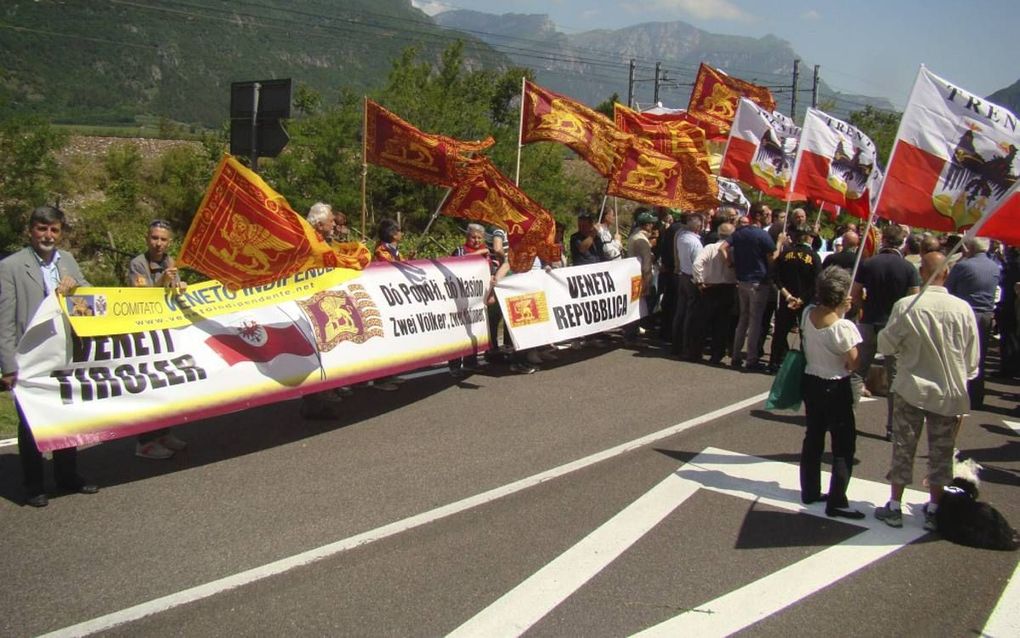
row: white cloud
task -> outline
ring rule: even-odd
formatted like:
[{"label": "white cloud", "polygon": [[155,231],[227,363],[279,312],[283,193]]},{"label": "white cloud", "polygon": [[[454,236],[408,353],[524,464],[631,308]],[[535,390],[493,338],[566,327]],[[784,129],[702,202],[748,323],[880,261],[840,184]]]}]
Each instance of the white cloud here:
[{"label": "white cloud", "polygon": [[729,0],[650,0],[645,3],[636,3],[631,6],[639,6],[643,5],[646,10],[675,11],[703,20],[719,20],[748,21],[755,18]]},{"label": "white cloud", "polygon": [[422,11],[428,15],[433,16],[446,11],[452,10],[456,8],[454,5],[448,4],[438,0],[412,0],[412,6]]},{"label": "white cloud", "polygon": [[812,21],[820,20],[822,16],[817,10],[813,9],[809,9],[808,11],[804,12],[801,16],[802,19]]}]

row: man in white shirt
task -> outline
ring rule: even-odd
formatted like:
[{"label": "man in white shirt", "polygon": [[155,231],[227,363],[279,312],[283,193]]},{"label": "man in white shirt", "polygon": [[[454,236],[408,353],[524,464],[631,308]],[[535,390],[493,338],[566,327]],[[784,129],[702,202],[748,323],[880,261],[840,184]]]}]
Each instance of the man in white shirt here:
[{"label": "man in white shirt", "polygon": [[735,325],[736,309],[736,274],[733,266],[720,249],[735,229],[733,224],[724,223],[718,227],[718,241],[703,248],[695,259],[693,269],[693,282],[701,294],[690,322],[690,355],[695,362],[701,360],[706,334],[711,336],[710,363],[719,364],[732,342]]},{"label": "man in white shirt", "polygon": [[699,213],[688,213],[684,228],[676,234],[674,246],[676,255],[677,289],[677,303],[674,311],[672,353],[681,358],[691,357],[689,332],[688,328],[699,296],[698,290],[693,281],[693,271],[694,261],[703,248],[700,235],[704,225],[704,217]]},{"label": "man in white shirt", "polygon": [[[976,376],[978,368],[978,329],[973,311],[966,302],[949,294],[944,284],[947,274],[943,269],[920,298],[910,295],[896,301],[884,329],[878,334],[878,348],[881,353],[896,356],[899,370],[890,389],[893,394],[891,493],[891,499],[886,505],[875,510],[875,517],[894,527],[902,526],[901,501],[905,486],[912,482],[912,471],[918,436],[927,423],[930,502],[925,506],[925,529],[936,530],[935,516],[943,489],[951,481],[955,430],[958,417],[970,410],[967,382]],[[922,256],[920,276],[925,281],[943,266],[946,257],[937,251]]]},{"label": "man in white shirt", "polygon": [[601,261],[610,261],[622,258],[622,242],[621,237],[614,227],[616,222],[616,212],[612,209],[607,209],[604,213],[599,223],[595,225],[596,236],[595,243]]}]

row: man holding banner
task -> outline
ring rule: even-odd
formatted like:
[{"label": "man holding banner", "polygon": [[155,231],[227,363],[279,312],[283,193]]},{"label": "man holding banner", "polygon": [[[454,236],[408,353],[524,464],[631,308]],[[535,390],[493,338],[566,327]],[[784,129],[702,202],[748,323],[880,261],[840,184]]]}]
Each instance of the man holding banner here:
[{"label": "man holding banner", "polygon": [[[186,290],[186,283],[182,282],[173,258],[167,252],[173,237],[169,223],[158,219],[150,223],[146,237],[147,250],[133,259],[129,264],[128,275],[128,285],[135,287],[150,287],[159,286],[179,293]],[[169,428],[163,428],[139,435],[136,445],[135,455],[141,458],[156,460],[168,459],[186,447],[187,443],[172,434]]]},{"label": "man holding banner", "polygon": [[[36,311],[45,298],[55,292],[66,295],[79,286],[89,285],[72,255],[57,249],[65,224],[65,215],[59,208],[43,206],[32,211],[28,225],[29,246],[0,261],[0,370],[3,388],[12,390],[17,381],[18,363],[15,356],[18,344]],[[18,442],[27,505],[44,508],[49,502],[44,487],[43,457],[20,407],[15,401],[19,419]],[[54,471],[58,487],[66,491],[90,494],[98,493],[98,487],[77,474],[77,451],[73,447],[53,451]]]}]

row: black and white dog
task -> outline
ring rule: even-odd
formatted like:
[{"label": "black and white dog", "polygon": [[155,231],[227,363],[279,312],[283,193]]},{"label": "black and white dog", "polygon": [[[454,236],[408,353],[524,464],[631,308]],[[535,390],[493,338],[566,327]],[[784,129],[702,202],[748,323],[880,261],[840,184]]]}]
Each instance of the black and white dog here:
[{"label": "black and white dog", "polygon": [[1000,512],[988,503],[978,501],[980,481],[978,475],[982,467],[972,459],[961,460],[958,454],[954,461],[954,478],[951,485],[944,488],[944,492],[936,514],[939,534],[947,540],[959,544],[979,548],[999,550],[1016,550],[1020,545],[1020,534],[1012,528]]}]

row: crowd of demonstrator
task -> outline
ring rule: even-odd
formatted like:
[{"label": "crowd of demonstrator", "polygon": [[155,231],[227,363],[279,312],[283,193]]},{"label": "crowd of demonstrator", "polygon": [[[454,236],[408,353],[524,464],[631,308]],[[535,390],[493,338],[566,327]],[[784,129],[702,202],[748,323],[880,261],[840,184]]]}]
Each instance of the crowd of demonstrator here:
[{"label": "crowd of demonstrator", "polygon": [[[622,329],[624,345],[657,348],[682,361],[725,365],[748,372],[774,374],[789,349],[791,336],[796,333],[807,361],[803,384],[807,427],[802,450],[801,481],[803,502],[825,501],[828,515],[855,518],[864,515],[850,508],[845,492],[852,472],[856,433],[854,410],[878,352],[889,384],[886,435],[893,443],[891,500],[875,514],[890,525],[901,526],[900,497],[908,484],[921,425],[928,426],[931,501],[926,508],[926,526],[932,528],[941,489],[950,479],[953,443],[964,413],[983,404],[986,354],[993,325],[1000,331],[1001,375],[1020,374],[1020,326],[1016,314],[1020,252],[1010,249],[1005,255],[981,238],[970,239],[945,263],[953,244],[933,236],[910,235],[909,229],[894,224],[883,226],[881,245],[873,256],[861,260],[855,280],[850,280],[862,243],[856,225],[839,228],[824,262],[819,251],[823,244],[802,208],[774,217],[769,207],[757,203],[745,211],[727,206],[704,212],[638,208],[627,240],[620,235],[614,211],[580,214],[559,264],[534,263],[534,269],[591,264],[632,257],[640,260],[645,318]],[[29,246],[0,262],[0,369],[7,389],[17,382],[15,347],[43,298],[55,290],[66,294],[86,282],[72,255],[56,248],[66,223],[62,210],[46,206],[32,211],[28,229]],[[450,374],[459,379],[477,370],[482,356],[487,364],[508,364],[511,371],[529,375],[556,356],[556,346],[514,352],[491,293],[487,299],[491,350],[449,362]],[[184,288],[168,250],[173,229],[158,219],[148,226],[147,251],[130,262],[127,285]],[[488,258],[493,283],[509,275],[506,233],[471,223],[453,256],[484,255]],[[19,445],[27,505],[46,506],[42,458],[19,410]],[[351,239],[345,214],[319,202],[310,208],[307,219],[325,241],[341,245]],[[62,490],[90,494],[99,488],[78,474],[74,448],[54,452],[55,481]],[[167,459],[188,445],[166,429],[139,436],[134,453],[148,459]],[[305,396],[300,410],[303,418],[336,419],[339,402],[354,391],[345,387]],[[402,261],[402,230],[396,221],[384,218],[378,226],[373,260]],[[833,471],[828,493],[823,493],[818,479],[826,432],[832,437]],[[403,379],[391,376],[365,385],[380,391],[395,391]],[[580,347],[587,343],[605,345],[608,334],[557,347]],[[923,279],[931,282],[926,294],[916,298]],[[564,226],[557,224],[556,242],[563,243]],[[765,340],[771,331],[771,348],[766,361]]]}]

